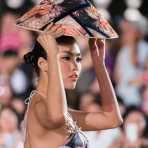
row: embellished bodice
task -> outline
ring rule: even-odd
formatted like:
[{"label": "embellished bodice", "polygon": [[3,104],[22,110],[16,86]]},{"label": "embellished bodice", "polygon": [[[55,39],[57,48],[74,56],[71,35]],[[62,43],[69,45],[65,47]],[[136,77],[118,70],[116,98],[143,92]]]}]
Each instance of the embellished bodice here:
[{"label": "embellished bodice", "polygon": [[88,142],[87,138],[81,130],[77,125],[75,121],[74,122],[72,117],[68,112],[66,116],[65,114],[66,124],[67,129],[71,134],[71,135],[69,139],[69,142],[65,145],[59,148],[87,148],[88,146]]}]

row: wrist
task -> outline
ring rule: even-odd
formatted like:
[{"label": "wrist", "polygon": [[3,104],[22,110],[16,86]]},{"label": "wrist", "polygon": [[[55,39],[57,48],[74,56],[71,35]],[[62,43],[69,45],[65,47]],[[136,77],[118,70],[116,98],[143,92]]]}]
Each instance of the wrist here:
[{"label": "wrist", "polygon": [[47,54],[47,59],[52,59],[50,60],[55,59],[55,60],[58,59],[58,52],[53,51],[49,51],[48,49]]},{"label": "wrist", "polygon": [[48,56],[57,56],[58,55],[58,51],[57,47],[53,48],[48,47],[44,47],[45,50]]},{"label": "wrist", "polygon": [[94,56],[92,56],[92,61],[96,64],[102,66],[106,65],[105,64],[105,59],[102,57],[100,57],[96,55]]},{"label": "wrist", "polygon": [[105,68],[106,66],[105,65],[105,61],[103,60],[98,60],[97,64],[98,64],[99,67],[101,67]]},{"label": "wrist", "polygon": [[58,55],[58,51],[48,51],[47,54],[47,56],[49,56],[52,57],[50,56],[56,57]]}]

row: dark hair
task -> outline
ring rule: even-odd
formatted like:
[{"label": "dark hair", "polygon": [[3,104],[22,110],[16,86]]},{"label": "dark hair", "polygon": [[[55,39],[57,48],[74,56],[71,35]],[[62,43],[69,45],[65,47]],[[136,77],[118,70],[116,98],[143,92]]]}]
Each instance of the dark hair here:
[{"label": "dark hair", "polygon": [[124,120],[130,113],[134,112],[138,112],[144,115],[146,114],[142,111],[142,109],[137,106],[133,105],[131,105],[127,107],[126,110],[126,111],[123,116]]},{"label": "dark hair", "polygon": [[[40,72],[38,65],[38,59],[41,57],[47,60],[47,54],[44,49],[40,44],[40,43],[36,41],[34,45],[33,50],[24,55],[24,58],[25,62],[32,65],[34,69],[37,74],[38,76]],[[77,40],[73,37],[69,36],[62,36],[56,39],[56,40],[58,44],[63,45],[70,45],[75,43],[76,41]]]}]

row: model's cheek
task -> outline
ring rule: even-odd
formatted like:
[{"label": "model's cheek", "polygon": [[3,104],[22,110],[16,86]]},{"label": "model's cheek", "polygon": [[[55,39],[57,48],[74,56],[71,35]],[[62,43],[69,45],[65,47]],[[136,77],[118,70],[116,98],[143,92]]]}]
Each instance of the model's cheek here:
[{"label": "model's cheek", "polygon": [[61,70],[63,78],[64,80],[67,76],[68,77],[69,72],[69,68],[68,64],[62,63],[61,64]]},{"label": "model's cheek", "polygon": [[80,63],[78,66],[78,70],[79,76],[80,76],[82,69],[82,65]]}]

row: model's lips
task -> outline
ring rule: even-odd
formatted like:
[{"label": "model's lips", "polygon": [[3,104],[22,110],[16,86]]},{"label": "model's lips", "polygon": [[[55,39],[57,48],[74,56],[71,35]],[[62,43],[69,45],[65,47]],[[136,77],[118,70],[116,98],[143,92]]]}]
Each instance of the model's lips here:
[{"label": "model's lips", "polygon": [[78,78],[78,74],[77,73],[74,73],[68,77],[71,78],[73,80],[77,80]]}]

